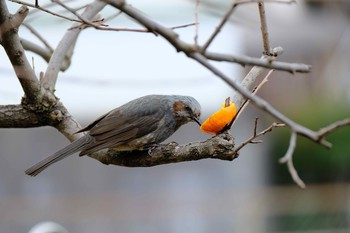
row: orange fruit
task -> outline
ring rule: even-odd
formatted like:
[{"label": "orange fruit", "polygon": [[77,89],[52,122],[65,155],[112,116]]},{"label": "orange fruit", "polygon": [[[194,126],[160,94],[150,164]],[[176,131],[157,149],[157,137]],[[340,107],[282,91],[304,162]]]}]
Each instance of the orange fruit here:
[{"label": "orange fruit", "polygon": [[200,128],[200,130],[206,133],[211,134],[217,134],[228,124],[229,124],[236,114],[236,105],[232,102],[231,101],[229,107],[225,107],[225,104],[223,104],[223,108],[219,110],[213,114],[203,122]]}]

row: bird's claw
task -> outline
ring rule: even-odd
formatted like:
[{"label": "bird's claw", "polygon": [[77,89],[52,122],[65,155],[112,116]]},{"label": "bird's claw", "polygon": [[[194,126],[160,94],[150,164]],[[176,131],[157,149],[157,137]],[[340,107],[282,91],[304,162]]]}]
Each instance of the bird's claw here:
[{"label": "bird's claw", "polygon": [[155,144],[151,145],[148,149],[148,155],[151,155],[154,149],[155,149],[161,145],[159,144]]}]

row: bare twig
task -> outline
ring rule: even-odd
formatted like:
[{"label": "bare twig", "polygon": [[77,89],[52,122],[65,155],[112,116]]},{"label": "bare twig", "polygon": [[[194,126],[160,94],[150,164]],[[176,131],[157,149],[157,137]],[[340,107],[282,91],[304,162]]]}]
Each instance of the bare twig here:
[{"label": "bare twig", "polygon": [[237,5],[238,4],[234,3],[227,12],[222,19],[219,24],[216,28],[215,30],[204,45],[202,46],[201,51],[204,52],[205,52],[214,39],[218,34],[229,19],[235,9]]},{"label": "bare twig", "polygon": [[185,24],[176,26],[170,27],[170,29],[177,29],[184,28],[192,26],[196,26],[196,23],[187,23],[189,24]]},{"label": "bare twig", "polygon": [[[71,27],[70,29],[76,29],[74,28],[83,29],[88,27],[92,27],[98,30],[111,31],[124,31],[128,32],[153,33],[155,33],[147,29],[139,29],[125,28],[121,28],[109,27],[109,25],[108,25],[101,23],[105,21],[104,19],[100,20],[96,20],[92,21],[85,19],[82,15],[78,14],[76,10],[68,6],[61,1],[57,0],[51,0],[54,2],[58,4],[71,13],[78,17],[79,21],[80,19],[83,25],[79,25]],[[175,29],[184,28],[190,26],[198,26],[198,22],[195,22],[195,23],[180,25],[172,27],[169,28],[171,29]],[[117,12],[117,14],[115,14],[111,17],[115,17],[121,14],[121,12]],[[198,18],[195,19],[198,20]]]},{"label": "bare twig", "polygon": [[270,43],[269,39],[268,30],[266,19],[265,11],[264,2],[258,2],[258,6],[260,19],[261,29],[263,45],[263,50],[264,48],[263,54],[269,56],[271,55]]},{"label": "bare twig", "polygon": [[275,122],[270,125],[270,126],[258,133],[257,134],[257,130],[258,118],[256,118],[254,124],[254,126],[253,135],[242,143],[242,144],[236,147],[232,154],[235,156],[239,153],[240,150],[248,144],[255,144],[263,142],[261,141],[255,141],[255,139],[271,131],[275,128],[283,127],[287,126],[285,124],[275,123]]},{"label": "bare twig", "polygon": [[297,133],[293,131],[292,131],[288,149],[286,153],[279,161],[281,163],[287,163],[288,170],[291,175],[291,176],[294,181],[300,188],[304,188],[306,187],[305,184],[299,176],[294,166],[293,161],[293,155],[296,145],[297,137]]},{"label": "bare twig", "polygon": [[293,180],[299,187],[303,189],[307,187],[306,186],[302,179],[299,176],[297,171],[294,166],[292,159],[291,157],[291,159],[287,161],[287,165],[289,173],[290,173]]},{"label": "bare twig", "polygon": [[281,3],[290,4],[298,2],[295,0],[235,0],[236,5],[237,4],[252,3],[258,2],[275,3]]},{"label": "bare twig", "polygon": [[289,145],[288,149],[286,153],[279,161],[281,163],[285,163],[289,160],[291,159],[295,149],[296,145],[297,138],[297,134],[294,132],[292,132]]},{"label": "bare twig", "polygon": [[242,55],[238,56],[229,55],[216,53],[212,52],[205,52],[204,55],[207,58],[211,60],[218,61],[223,61],[237,63],[243,65],[243,66],[248,65],[258,66],[270,69],[285,71],[292,73],[300,72],[301,73],[306,73],[311,71],[311,66],[309,65],[298,63],[289,63],[277,61],[272,62],[266,59],[261,59]]},{"label": "bare twig", "polygon": [[95,28],[100,28],[101,26],[104,27],[109,26],[107,25],[103,24],[100,22],[104,20],[99,20],[98,23],[99,21],[98,25],[96,22],[98,21],[92,21],[85,19],[82,15],[78,14],[76,10],[68,6],[62,2],[58,0],[51,0],[55,3],[56,3],[62,7],[76,16],[82,23]]},{"label": "bare twig", "polygon": [[196,47],[198,47],[198,43],[199,29],[199,8],[200,0],[195,0],[195,30],[194,43]]},{"label": "bare twig", "polygon": [[54,12],[49,10],[44,7],[42,7],[36,4],[32,4],[18,0],[9,0],[9,1],[20,4],[24,6],[35,8],[39,10],[60,18],[74,22],[80,22],[82,21],[71,18],[68,17]]},{"label": "bare twig", "polygon": [[[74,26],[68,29],[81,29],[89,27],[93,27],[97,30],[106,31],[115,31],[119,32],[120,31],[125,32],[129,32],[148,33],[152,33],[156,35],[155,33],[150,31],[147,29],[143,29],[125,28],[108,27],[102,26],[93,26],[85,24],[81,24],[81,25]],[[196,25],[195,23],[190,23],[188,24],[180,25],[171,27],[168,29],[178,29]]]},{"label": "bare twig", "polygon": [[331,124],[325,127],[320,129],[318,132],[320,138],[324,138],[327,134],[331,133],[337,129],[344,126],[349,126],[350,124],[350,119],[344,119],[339,121],[338,121]]},{"label": "bare twig", "polygon": [[47,41],[42,37],[38,31],[37,31],[31,26],[29,24],[23,23],[22,25],[24,26],[34,35],[42,42],[49,51],[50,52],[52,53],[54,49],[53,49]]}]

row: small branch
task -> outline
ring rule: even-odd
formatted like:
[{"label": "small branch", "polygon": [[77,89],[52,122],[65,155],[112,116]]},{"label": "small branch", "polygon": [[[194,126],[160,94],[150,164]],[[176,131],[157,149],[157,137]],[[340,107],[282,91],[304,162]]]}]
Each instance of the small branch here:
[{"label": "small branch", "polygon": [[293,163],[292,158],[291,159],[287,161],[287,165],[289,173],[290,173],[293,180],[300,188],[305,189],[306,187],[305,183],[303,181],[299,176],[296,169],[295,168]]},{"label": "small branch", "polygon": [[294,132],[292,132],[289,145],[288,149],[286,153],[279,161],[281,163],[285,163],[292,158],[296,145],[297,138],[297,134]]},{"label": "small branch", "polygon": [[75,15],[82,23],[95,28],[101,28],[101,26],[105,27],[108,25],[101,24],[103,23],[98,24],[95,22],[93,22],[84,18],[82,15],[78,14],[76,10],[67,6],[67,5],[62,2],[58,0],[51,0],[55,3],[59,5],[65,9],[69,12]]},{"label": "small branch", "polygon": [[20,39],[22,45],[25,50],[30,51],[38,55],[43,58],[46,62],[49,62],[52,53],[48,50],[39,46],[36,44],[28,40],[22,38],[21,41]]},{"label": "small branch", "polygon": [[[68,29],[76,29],[74,28],[80,29],[84,29],[90,27],[92,27],[96,29],[96,30],[107,31],[125,32],[129,32],[146,33],[152,33],[156,35],[158,35],[150,31],[147,29],[143,29],[125,28],[120,28],[101,26],[93,26],[85,24],[80,24],[82,25],[75,26]],[[170,27],[169,29],[178,29],[196,25],[195,23],[189,23],[191,24],[187,24]]]},{"label": "small branch", "polygon": [[291,176],[294,181],[299,187],[304,189],[306,187],[305,184],[299,176],[294,166],[293,161],[293,154],[295,150],[297,138],[297,136],[296,132],[293,132],[292,130],[292,132],[288,149],[286,153],[279,161],[281,163],[287,163],[288,170],[291,175]]},{"label": "small branch", "polygon": [[194,43],[196,47],[198,47],[198,43],[199,29],[199,8],[200,0],[195,0],[195,32]]},{"label": "small branch", "polygon": [[49,51],[51,54],[54,50],[46,40],[41,36],[39,32],[38,32],[31,26],[29,24],[23,23],[22,25],[24,26],[34,35],[42,42]]},{"label": "small branch", "polygon": [[192,26],[196,26],[196,23],[187,23],[189,24],[185,24],[176,26],[170,27],[170,29],[179,29],[188,27]]},{"label": "small branch", "polygon": [[268,30],[266,19],[265,11],[264,2],[258,2],[259,16],[260,16],[261,30],[262,35],[263,47],[264,51],[263,54],[269,56],[271,55],[270,43],[269,39]]},{"label": "small branch", "polygon": [[102,26],[95,25],[93,26],[85,23],[76,26],[72,26],[69,30],[76,29],[82,30],[87,28],[92,27],[97,30],[106,31],[126,32],[130,32],[145,33],[153,33],[146,29],[142,29],[126,28],[116,28],[112,27]]},{"label": "small branch", "polygon": [[237,63],[243,65],[243,66],[248,65],[264,67],[265,68],[286,71],[294,74],[298,72],[303,73],[307,73],[311,71],[311,66],[309,65],[298,63],[289,63],[277,61],[272,62],[267,59],[256,58],[242,55],[238,56],[234,56],[230,55],[215,53],[211,52],[207,52],[203,54],[207,58],[214,61],[223,61]]},{"label": "small branch", "polygon": [[288,4],[297,3],[297,1],[295,0],[235,0],[236,5],[237,4],[252,3],[258,2],[273,3],[283,3]]},{"label": "small branch", "polygon": [[[50,61],[52,54],[48,49],[43,48],[32,42],[22,38],[20,41],[22,45],[25,50],[30,51],[38,55],[44,59],[47,63]],[[71,62],[69,57],[68,56],[64,57],[66,58],[63,63],[60,70],[63,71],[64,71],[69,68]]]},{"label": "small branch", "polygon": [[254,124],[254,126],[253,135],[242,143],[242,144],[235,148],[234,152],[231,154],[235,155],[238,154],[240,150],[248,144],[252,144],[261,143],[261,141],[253,141],[257,138],[271,131],[275,128],[283,127],[287,126],[285,124],[275,123],[275,122],[270,125],[270,126],[258,133],[257,134],[257,130],[258,118],[256,118]]},{"label": "small branch", "polygon": [[203,54],[207,49],[214,39],[218,34],[229,19],[235,9],[237,5],[238,4],[234,3],[227,12],[224,16],[219,24],[208,40],[202,47],[201,50]]},{"label": "small branch", "polygon": [[38,9],[39,10],[60,18],[74,22],[77,22],[82,23],[81,21],[62,15],[59,14],[49,10],[45,8],[35,4],[32,4],[18,0],[9,0],[9,1],[29,7]]},{"label": "small branch", "polygon": [[350,125],[350,119],[344,119],[339,121],[338,121],[331,124],[325,127],[320,129],[318,132],[319,138],[321,139],[325,137],[328,134],[332,132],[341,127],[348,126]]}]

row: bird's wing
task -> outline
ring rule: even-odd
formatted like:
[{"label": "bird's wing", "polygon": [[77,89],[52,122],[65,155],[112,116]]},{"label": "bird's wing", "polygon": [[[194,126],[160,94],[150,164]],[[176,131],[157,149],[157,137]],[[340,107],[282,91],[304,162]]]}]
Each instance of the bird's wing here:
[{"label": "bird's wing", "polygon": [[111,112],[106,115],[100,120],[93,123],[94,124],[90,129],[89,134],[94,137],[95,140],[84,148],[81,153],[81,155],[87,154],[98,151],[102,149],[116,147],[127,143],[136,138],[139,138],[153,131],[158,127],[157,123],[161,120],[164,115],[164,111],[157,106],[150,106],[150,108],[140,114],[139,112],[125,111],[121,109],[117,109]]},{"label": "bird's wing", "polygon": [[75,133],[79,133],[87,131],[94,127],[95,125],[107,116],[110,112],[107,112],[109,113],[103,115],[96,119],[96,120],[85,127]]}]

